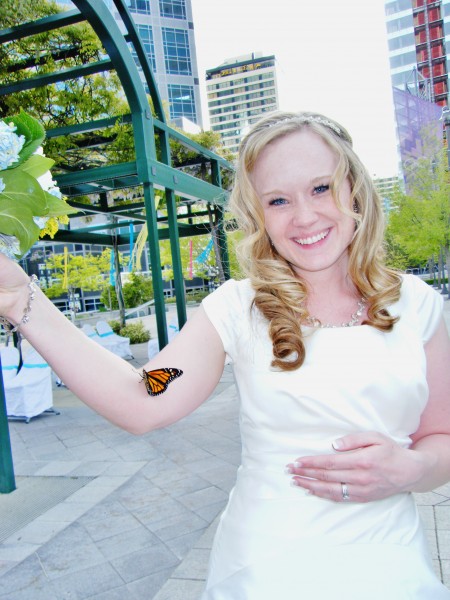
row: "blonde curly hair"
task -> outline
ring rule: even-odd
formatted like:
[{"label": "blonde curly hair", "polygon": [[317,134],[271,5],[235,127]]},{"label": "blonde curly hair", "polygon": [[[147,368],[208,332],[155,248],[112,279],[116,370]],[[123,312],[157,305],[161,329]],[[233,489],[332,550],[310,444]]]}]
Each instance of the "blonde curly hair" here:
[{"label": "blonde curly hair", "polygon": [[[305,348],[300,324],[309,316],[306,307],[307,288],[305,283],[294,271],[290,263],[280,256],[272,245],[265,229],[264,211],[249,177],[261,152],[269,143],[283,136],[308,128],[318,134],[338,158],[338,163],[331,182],[330,188],[338,208],[356,220],[355,234],[349,248],[349,276],[361,296],[365,298],[368,306],[367,319],[364,323],[383,331],[390,331],[398,319],[391,316],[386,307],[398,300],[400,295],[401,279],[400,274],[385,266],[383,247],[384,220],[380,200],[369,174],[352,148],[352,139],[346,130],[335,121],[317,113],[304,112],[294,113],[276,111],[263,118],[253,126],[241,143],[234,186],[230,199],[230,208],[245,236],[238,246],[238,256],[244,272],[250,280],[255,292],[254,304],[269,322],[269,332],[273,346],[273,366],[283,370],[294,370],[302,365],[305,357]],[[350,183],[353,212],[342,206],[339,200],[339,191],[346,178]]]}]

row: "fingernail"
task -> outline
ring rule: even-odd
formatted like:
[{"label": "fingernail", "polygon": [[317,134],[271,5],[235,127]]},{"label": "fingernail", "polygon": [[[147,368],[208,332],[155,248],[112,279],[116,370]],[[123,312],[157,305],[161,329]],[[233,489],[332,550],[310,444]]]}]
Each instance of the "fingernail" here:
[{"label": "fingernail", "polygon": [[343,443],[341,439],[338,439],[332,442],[332,447],[336,450],[338,450],[342,448],[343,447]]},{"label": "fingernail", "polygon": [[285,468],[285,473],[288,474],[293,474],[294,472],[294,468],[291,466],[287,465]]},{"label": "fingernail", "polygon": [[299,461],[295,461],[294,463],[294,467],[296,468],[300,468],[302,467],[302,463]]}]

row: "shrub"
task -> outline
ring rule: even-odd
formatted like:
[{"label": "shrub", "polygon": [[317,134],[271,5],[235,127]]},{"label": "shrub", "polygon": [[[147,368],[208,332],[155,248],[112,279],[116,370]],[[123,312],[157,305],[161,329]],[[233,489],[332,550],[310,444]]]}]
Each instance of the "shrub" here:
[{"label": "shrub", "polygon": [[211,292],[207,291],[203,291],[199,290],[198,291],[188,292],[186,294],[186,301],[189,302],[195,302],[199,303]]},{"label": "shrub", "polygon": [[113,329],[114,333],[119,334],[119,332],[121,328],[121,322],[118,320],[110,320],[108,322],[112,329]]},{"label": "shrub", "polygon": [[150,338],[150,331],[146,330],[142,321],[136,321],[138,322],[128,324],[123,327],[119,329],[119,335],[130,338],[130,344],[136,344],[148,342]]}]

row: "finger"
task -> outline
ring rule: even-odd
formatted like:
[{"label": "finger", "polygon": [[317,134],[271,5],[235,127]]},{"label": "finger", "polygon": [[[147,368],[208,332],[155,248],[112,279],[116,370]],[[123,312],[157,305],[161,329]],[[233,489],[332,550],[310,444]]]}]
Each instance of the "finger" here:
[{"label": "finger", "polygon": [[339,452],[349,451],[374,445],[379,445],[385,443],[393,443],[393,441],[385,435],[378,432],[369,431],[367,432],[360,432],[347,435],[336,439],[332,444],[333,449]]},{"label": "finger", "polygon": [[291,473],[294,475],[293,480],[297,477],[311,479],[331,483],[339,483],[343,481],[351,481],[360,485],[364,485],[369,483],[369,476],[365,471],[350,469],[329,470],[319,469],[296,469]]},{"label": "finger", "polygon": [[293,483],[296,486],[304,490],[309,494],[336,502],[365,502],[367,500],[361,492],[364,492],[364,488],[353,484],[345,484],[346,497],[344,494],[344,488],[342,482],[329,483],[296,477]]}]

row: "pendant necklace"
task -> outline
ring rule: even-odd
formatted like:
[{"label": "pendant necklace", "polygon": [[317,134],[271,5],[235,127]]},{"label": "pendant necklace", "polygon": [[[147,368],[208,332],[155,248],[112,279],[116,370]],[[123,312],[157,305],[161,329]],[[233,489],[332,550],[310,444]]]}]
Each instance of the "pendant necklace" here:
[{"label": "pendant necklace", "polygon": [[330,328],[351,327],[355,326],[358,322],[366,306],[366,302],[364,298],[361,298],[358,302],[357,306],[357,310],[351,315],[351,319],[347,322],[335,325],[328,323],[324,324],[317,318],[313,316],[309,316],[305,318],[305,323],[309,326],[319,328]]}]

